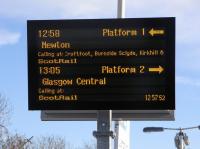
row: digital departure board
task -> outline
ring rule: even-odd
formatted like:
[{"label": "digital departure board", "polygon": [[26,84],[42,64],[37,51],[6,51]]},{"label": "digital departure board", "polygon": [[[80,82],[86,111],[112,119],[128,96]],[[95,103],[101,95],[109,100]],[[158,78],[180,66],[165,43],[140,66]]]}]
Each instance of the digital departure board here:
[{"label": "digital departure board", "polygon": [[28,86],[29,110],[99,110],[103,109],[118,110],[158,110],[175,109],[175,18],[129,18],[125,19],[100,19],[66,20],[31,20],[27,21],[28,44]]}]

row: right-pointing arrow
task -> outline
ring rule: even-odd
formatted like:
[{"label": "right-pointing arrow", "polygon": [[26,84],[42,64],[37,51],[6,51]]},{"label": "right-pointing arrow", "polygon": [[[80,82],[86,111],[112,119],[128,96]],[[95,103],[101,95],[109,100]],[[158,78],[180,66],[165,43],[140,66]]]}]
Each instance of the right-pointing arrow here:
[{"label": "right-pointing arrow", "polygon": [[159,67],[149,68],[149,72],[158,72],[160,75],[164,70],[164,68],[163,67],[159,65]]}]

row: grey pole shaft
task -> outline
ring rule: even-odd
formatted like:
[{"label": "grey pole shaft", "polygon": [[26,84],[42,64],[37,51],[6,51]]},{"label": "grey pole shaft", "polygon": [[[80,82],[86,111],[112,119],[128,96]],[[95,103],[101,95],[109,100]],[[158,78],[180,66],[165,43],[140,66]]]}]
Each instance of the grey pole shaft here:
[{"label": "grey pole shaft", "polygon": [[179,136],[180,142],[179,149],[185,149],[184,143],[183,136]]},{"label": "grey pole shaft", "polygon": [[112,131],[111,131],[112,115],[112,110],[99,110],[97,114],[97,131],[93,132],[93,134],[97,139],[97,149],[111,149],[111,140],[114,135]]},{"label": "grey pole shaft", "polygon": [[117,14],[117,18],[124,18],[125,16],[125,0],[118,0],[118,5]]},{"label": "grey pole shaft", "polygon": [[[117,14],[117,18],[125,18],[125,0],[118,0],[118,5]],[[115,149],[118,149],[118,140],[119,142],[118,138],[115,139],[117,139],[115,143],[117,143],[115,145]],[[115,123],[119,125],[119,122],[117,122]],[[120,135],[119,133],[118,135]]]},{"label": "grey pole shaft", "polygon": [[[97,131],[94,131],[93,134],[97,139],[97,149],[111,149],[111,139],[114,138],[114,134],[111,130],[112,118],[112,110],[99,110],[97,113]],[[118,18],[124,18],[125,14],[125,0],[118,0],[118,4],[117,15]]]}]

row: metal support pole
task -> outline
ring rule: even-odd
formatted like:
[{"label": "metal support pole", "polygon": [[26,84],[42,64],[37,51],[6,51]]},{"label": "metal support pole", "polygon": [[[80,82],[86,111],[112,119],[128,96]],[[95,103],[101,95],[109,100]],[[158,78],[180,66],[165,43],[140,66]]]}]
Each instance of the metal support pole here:
[{"label": "metal support pole", "polygon": [[97,131],[94,131],[93,134],[97,139],[97,149],[111,149],[111,137],[114,138],[114,134],[112,130],[111,132],[112,116],[112,110],[99,110],[97,114]]},{"label": "metal support pole", "polygon": [[[112,130],[111,132],[112,116],[112,110],[99,110],[97,113],[97,131],[94,131],[93,134],[97,139],[97,149],[111,149],[111,139],[115,137],[115,136]],[[118,18],[124,18],[125,14],[125,0],[118,0],[118,4],[117,15]]]},{"label": "metal support pole", "polygon": [[125,16],[125,0],[118,0],[118,5],[117,14],[117,18],[124,18]]},{"label": "metal support pole", "polygon": [[[117,18],[125,18],[125,0],[118,0],[118,5],[117,14]],[[118,134],[119,135],[121,134],[117,133],[117,137],[116,139],[118,140],[115,140],[115,145],[114,149],[118,149],[119,147],[118,146],[119,138]],[[116,122],[116,123],[118,126],[119,128],[119,122]],[[130,145],[129,147],[129,144],[128,145],[126,144],[127,145],[126,148],[128,147],[128,149],[129,149]],[[130,127],[130,125],[127,126]],[[129,143],[129,141],[127,142]],[[129,130],[130,132],[130,129]]]},{"label": "metal support pole", "polygon": [[184,140],[184,135],[182,129],[178,134],[179,142],[178,149],[185,149]]}]

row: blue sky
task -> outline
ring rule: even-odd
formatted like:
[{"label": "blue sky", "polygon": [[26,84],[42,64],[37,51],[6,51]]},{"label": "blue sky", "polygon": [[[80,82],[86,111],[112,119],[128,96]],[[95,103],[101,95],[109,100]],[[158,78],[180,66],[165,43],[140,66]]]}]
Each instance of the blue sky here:
[{"label": "blue sky", "polygon": [[[96,122],[41,122],[40,117],[40,112],[28,111],[27,64],[27,48],[26,25],[27,19],[66,19],[89,18],[116,18],[117,0],[89,0],[85,1],[79,0],[28,0],[0,0],[1,7],[0,12],[0,70],[1,74],[0,81],[0,93],[7,97],[13,108],[9,129],[13,132],[18,132],[27,136],[53,135],[64,136],[67,141],[80,145],[84,142],[88,142],[94,139],[91,132],[96,129]],[[126,0],[126,18],[151,17],[176,17],[176,109],[175,116],[176,120],[171,122],[148,122],[144,121],[140,122],[131,122],[131,149],[144,149],[148,148],[153,149],[161,148],[164,149],[175,148],[173,140],[176,132],[170,132],[146,134],[142,132],[143,127],[150,126],[179,127],[183,127],[200,125],[200,76],[200,15],[200,1],[196,0],[149,0]],[[187,132],[191,143],[189,148],[196,149],[200,146],[199,140],[200,136],[200,129]]]}]

